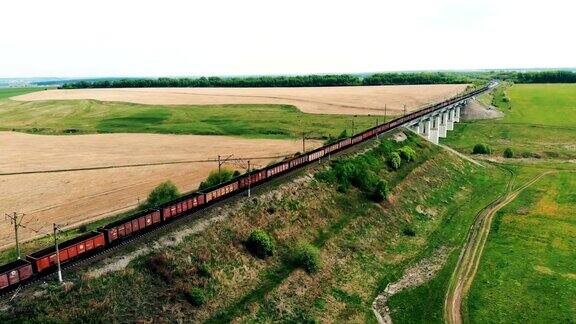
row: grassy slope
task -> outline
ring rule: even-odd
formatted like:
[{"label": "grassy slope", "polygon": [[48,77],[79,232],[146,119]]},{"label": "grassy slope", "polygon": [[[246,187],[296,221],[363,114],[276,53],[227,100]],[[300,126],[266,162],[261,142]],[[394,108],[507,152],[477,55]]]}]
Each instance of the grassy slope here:
[{"label": "grassy slope", "polygon": [[514,85],[507,90],[510,101],[511,109],[507,109],[507,104],[498,100],[498,92],[495,93],[495,103],[507,114],[504,118],[496,120],[489,120],[455,124],[455,130],[443,142],[465,153],[470,153],[475,143],[484,142],[490,144],[495,150],[495,154],[501,155],[505,147],[511,147],[518,155],[524,152],[535,153],[543,157],[562,158],[576,158],[576,140],[576,84],[531,84],[529,85]]},{"label": "grassy slope", "polygon": [[[576,170],[574,165],[553,160],[549,162],[527,165],[515,160],[505,160],[506,166],[517,175],[516,183],[521,184],[547,170],[566,170],[554,175],[548,175],[522,193],[518,198],[496,215],[478,272],[468,298],[463,301],[462,313],[466,322],[574,322],[576,305],[573,298],[576,293],[574,277],[576,270],[576,258],[572,247],[576,245],[574,239],[576,231],[574,215],[576,208],[575,192],[576,174],[567,172]],[[446,143],[468,153],[474,143],[486,142],[497,149],[497,155],[508,145],[518,153],[529,151],[556,158],[571,158],[575,157],[576,119],[576,84],[536,84],[531,85],[515,85],[506,90],[510,99],[509,103],[503,102],[500,89],[490,100],[507,114],[505,118],[495,121],[481,121],[457,125],[456,136],[447,138]]]},{"label": "grassy slope", "polygon": [[2,100],[7,99],[11,97],[21,95],[32,92],[43,90],[45,88],[38,88],[32,87],[30,88],[0,88],[0,100]]},{"label": "grassy slope", "polygon": [[576,321],[576,249],[576,173],[562,172],[547,176],[521,194],[517,199],[496,215],[479,270],[468,300],[468,308],[465,314],[476,323],[490,318],[490,322],[536,322],[543,323]]},{"label": "grassy slope", "polygon": [[[389,203],[374,204],[354,188],[346,194],[337,192],[334,185],[316,182],[287,190],[266,199],[256,199],[233,214],[234,220],[210,227],[202,234],[188,237],[183,244],[166,250],[162,257],[167,261],[163,268],[169,275],[160,275],[145,264],[149,257],[141,257],[125,270],[96,279],[77,279],[76,286],[66,293],[52,284],[48,288],[50,295],[40,298],[26,298],[15,307],[15,314],[0,314],[0,321],[37,320],[124,320],[145,319],[228,320],[234,318],[245,320],[299,320],[318,318],[335,321],[352,320],[374,320],[370,308],[373,299],[389,282],[399,277],[403,268],[430,254],[436,248],[445,244],[454,248],[462,242],[476,210],[493,198],[496,192],[488,189],[496,187],[504,180],[503,173],[496,169],[480,169],[446,154],[440,154],[438,149],[411,136],[412,147],[418,147],[419,159],[396,172],[382,170],[379,175],[397,186]],[[323,266],[320,272],[310,276],[294,268],[287,260],[291,245],[300,240],[310,241],[320,248]],[[265,261],[255,259],[246,252],[242,242],[254,228],[264,228],[274,236],[278,244],[278,254]],[[208,298],[207,304],[199,308],[192,307],[185,299],[183,292],[192,287],[202,287]],[[416,237],[404,236],[401,231],[408,226],[416,230]],[[416,210],[417,205],[428,208],[434,216],[419,214]],[[209,267],[210,277],[202,276],[198,270],[201,264]]]},{"label": "grassy slope", "polygon": [[[0,100],[0,130],[16,130],[25,132],[47,134],[62,134],[72,130],[77,133],[163,133],[209,135],[227,135],[266,138],[300,138],[303,132],[309,133],[309,137],[318,138],[329,135],[336,136],[346,128],[350,134],[353,116],[335,115],[305,114],[293,106],[283,105],[211,105],[201,106],[179,105],[175,106],[145,105],[116,102],[105,102],[90,100],[31,102],[19,102],[8,100]],[[376,118],[368,116],[357,116],[355,120],[357,132],[375,125]],[[383,122],[383,117],[379,117],[379,121]]]}]

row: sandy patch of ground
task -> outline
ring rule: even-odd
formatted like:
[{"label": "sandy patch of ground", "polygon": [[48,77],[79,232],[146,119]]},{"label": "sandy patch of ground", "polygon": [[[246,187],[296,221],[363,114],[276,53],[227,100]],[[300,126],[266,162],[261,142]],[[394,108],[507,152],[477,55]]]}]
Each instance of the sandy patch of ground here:
[{"label": "sandy patch of ground", "polygon": [[[194,190],[210,171],[217,168],[217,162],[192,162],[106,169],[42,173],[51,170],[152,163],[170,163],[176,161],[196,161],[216,158],[218,154],[225,156],[232,154],[238,158],[287,155],[301,150],[301,142],[297,140],[268,140],[213,136],[138,134],[110,134],[59,136],[47,136],[8,132],[0,132],[0,174],[35,171],[39,173],[0,175],[0,212],[24,212],[31,228],[49,230],[52,223],[77,224],[100,218],[135,207],[158,184],[170,178],[182,192]],[[13,243],[12,227],[7,220],[0,223],[0,246]],[[19,236],[24,240],[37,236],[33,231],[22,229]],[[252,166],[264,166],[274,159],[252,160]],[[322,143],[315,141],[307,141],[307,148],[317,147]],[[236,162],[226,166],[240,169],[245,163]]]},{"label": "sandy patch of ground", "polygon": [[88,89],[50,90],[35,92],[11,98],[20,101],[91,99],[103,101],[116,101],[149,104],[182,105],[186,104],[195,105],[220,104],[287,104],[294,105],[304,112],[309,113],[336,114],[384,114],[384,106],[387,105],[388,114],[398,114],[403,112],[404,103],[409,111],[429,103],[443,100],[465,90],[467,85],[459,84],[457,85],[417,85],[383,86],[329,87],[279,88],[139,88],[117,89]]},{"label": "sandy patch of ground", "polygon": [[462,111],[462,120],[468,120],[491,119],[500,118],[504,117],[504,113],[492,106],[486,106],[480,102],[473,98]]},{"label": "sandy patch of ground", "polygon": [[373,311],[379,323],[391,324],[392,320],[390,316],[390,310],[386,303],[390,297],[407,288],[418,286],[432,279],[445,264],[449,255],[450,250],[446,247],[441,247],[430,257],[422,260],[415,265],[405,270],[402,278],[395,282],[387,285],[383,293],[376,297],[372,305]]}]

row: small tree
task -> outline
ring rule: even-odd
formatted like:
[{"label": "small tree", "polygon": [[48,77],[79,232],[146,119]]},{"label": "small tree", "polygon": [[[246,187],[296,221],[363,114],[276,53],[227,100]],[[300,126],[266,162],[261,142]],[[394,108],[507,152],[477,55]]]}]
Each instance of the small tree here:
[{"label": "small tree", "polygon": [[506,158],[512,158],[514,157],[514,153],[512,149],[510,148],[506,148],[503,153],[503,156]]},{"label": "small tree", "polygon": [[255,229],[250,235],[246,243],[247,249],[254,255],[258,257],[263,259],[274,254],[275,247],[275,243],[271,236],[266,232],[260,229]]},{"label": "small tree", "polygon": [[226,168],[221,168],[220,173],[216,170],[211,171],[209,175],[205,180],[200,183],[199,188],[200,190],[208,188],[227,181],[240,174],[235,174],[235,172],[230,169]]},{"label": "small tree", "polygon": [[186,294],[186,298],[192,305],[197,307],[202,305],[206,302],[206,298],[205,293],[203,289],[198,287],[192,287]]},{"label": "small tree", "polygon": [[301,242],[294,248],[292,258],[294,265],[303,269],[308,273],[312,273],[317,272],[320,268],[320,252],[316,247],[309,243],[305,242]]},{"label": "small tree", "polygon": [[152,208],[169,201],[178,198],[180,194],[176,186],[170,181],[166,181],[157,186],[149,195],[146,201],[142,206],[144,208]]},{"label": "small tree", "polygon": [[398,150],[401,157],[403,159],[407,161],[414,161],[416,158],[416,152],[412,148],[408,146],[404,146]]},{"label": "small tree", "polygon": [[392,169],[396,170],[401,166],[401,162],[402,160],[398,152],[393,152],[389,154],[387,161],[389,165]]},{"label": "small tree", "polygon": [[481,143],[477,143],[473,148],[472,154],[489,154],[491,153],[491,149],[487,144]]},{"label": "small tree", "polygon": [[372,195],[372,199],[376,202],[381,202],[386,199],[389,191],[388,183],[384,180],[380,180],[375,186],[374,191]]}]

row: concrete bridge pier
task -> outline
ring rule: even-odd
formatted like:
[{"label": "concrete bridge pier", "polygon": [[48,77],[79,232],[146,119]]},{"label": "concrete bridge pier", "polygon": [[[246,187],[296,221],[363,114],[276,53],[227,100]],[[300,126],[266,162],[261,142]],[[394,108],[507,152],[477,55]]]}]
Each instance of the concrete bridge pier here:
[{"label": "concrete bridge pier", "polygon": [[455,116],[454,121],[456,122],[460,122],[460,106],[458,106],[460,105],[456,106],[455,111]]},{"label": "concrete bridge pier", "polygon": [[427,139],[431,142],[435,144],[439,144],[439,129],[440,119],[438,115],[436,115],[430,117],[430,129]]},{"label": "concrete bridge pier", "polygon": [[454,110],[455,109],[451,108],[447,111],[447,119],[446,128],[448,131],[452,131],[454,128]]},{"label": "concrete bridge pier", "polygon": [[439,128],[438,126],[439,132],[439,137],[444,138],[446,138],[447,134],[447,115],[446,111],[441,111],[439,115]]},{"label": "concrete bridge pier", "polygon": [[429,119],[424,119],[419,122],[421,125],[420,130],[421,128],[421,133],[420,133],[424,138],[428,139],[430,131],[431,123]]}]

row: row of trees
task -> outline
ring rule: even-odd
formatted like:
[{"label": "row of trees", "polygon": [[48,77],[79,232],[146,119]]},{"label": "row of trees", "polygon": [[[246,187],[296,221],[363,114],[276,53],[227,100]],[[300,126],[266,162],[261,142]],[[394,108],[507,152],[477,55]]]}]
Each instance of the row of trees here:
[{"label": "row of trees", "polygon": [[136,88],[159,87],[281,87],[315,87],[338,86],[379,85],[408,84],[467,83],[472,80],[463,73],[419,72],[417,73],[381,73],[363,77],[348,74],[332,75],[281,76],[237,77],[224,78],[218,77],[180,78],[139,79],[87,80],[65,84],[60,88],[67,89],[90,88]]},{"label": "row of trees", "polygon": [[511,79],[517,83],[576,83],[576,73],[571,71],[543,71],[539,72],[519,72],[514,74]]}]

